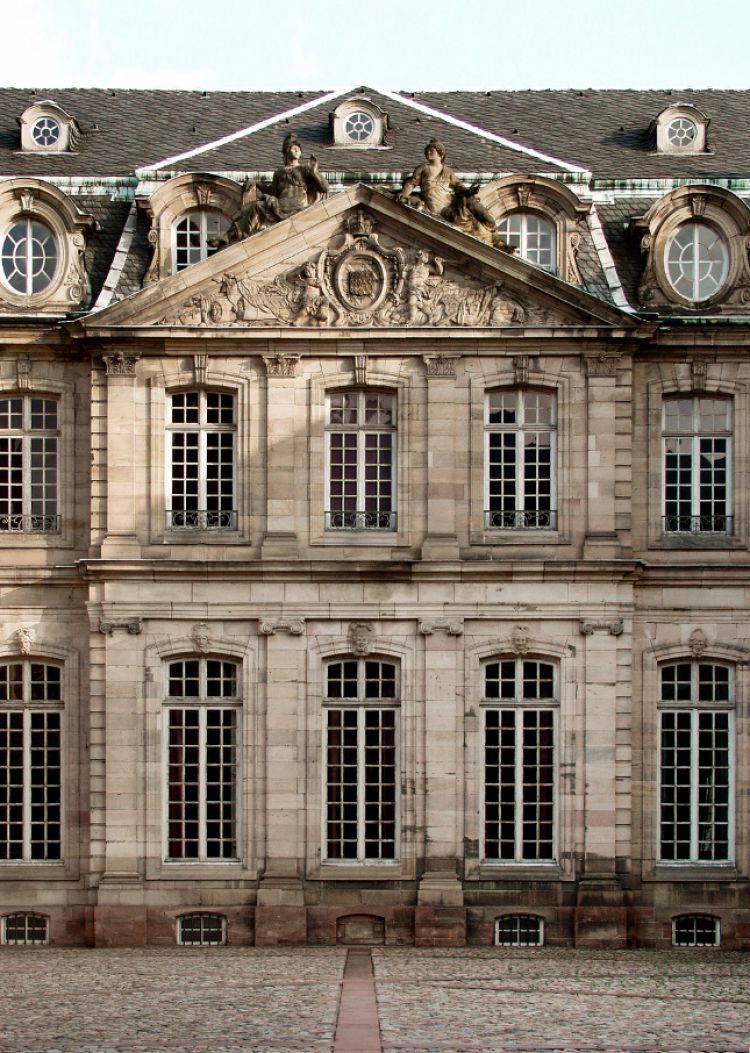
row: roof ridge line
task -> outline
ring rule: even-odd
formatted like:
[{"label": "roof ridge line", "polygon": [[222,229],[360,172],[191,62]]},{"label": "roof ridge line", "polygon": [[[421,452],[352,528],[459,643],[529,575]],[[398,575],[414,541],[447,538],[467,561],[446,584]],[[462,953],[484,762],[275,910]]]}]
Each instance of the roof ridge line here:
[{"label": "roof ridge line", "polygon": [[523,153],[554,165],[570,172],[584,174],[590,170],[536,150],[532,148],[505,138],[422,103],[416,102],[388,89],[374,87],[376,91],[393,101],[399,102],[427,115],[438,117],[454,126],[482,137],[510,149]]},{"label": "roof ridge line", "polygon": [[290,109],[274,115],[247,127],[223,137],[177,155],[170,157],[151,165],[145,165],[138,171],[157,171],[168,166],[218,148],[284,120],[291,118],[319,105],[332,100],[353,89],[348,87],[343,89],[329,92]]}]

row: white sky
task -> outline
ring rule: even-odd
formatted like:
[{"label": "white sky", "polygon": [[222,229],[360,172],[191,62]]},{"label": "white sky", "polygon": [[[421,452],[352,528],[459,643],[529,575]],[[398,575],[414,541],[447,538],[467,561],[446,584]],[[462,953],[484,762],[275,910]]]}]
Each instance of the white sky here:
[{"label": "white sky", "polygon": [[399,0],[122,0],[0,0],[0,24],[5,42],[0,60],[0,84],[13,87],[102,87],[276,90],[340,88],[365,84],[400,89],[498,88],[747,88],[750,6],[746,0],[483,0],[427,0],[412,4]]}]

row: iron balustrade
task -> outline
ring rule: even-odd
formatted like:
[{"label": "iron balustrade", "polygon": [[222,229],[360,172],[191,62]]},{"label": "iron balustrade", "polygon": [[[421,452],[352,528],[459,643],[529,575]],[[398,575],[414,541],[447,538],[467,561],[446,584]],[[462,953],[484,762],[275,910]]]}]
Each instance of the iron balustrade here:
[{"label": "iron balustrade", "polygon": [[177,530],[231,530],[236,529],[237,514],[235,510],[167,510],[167,528]]},{"label": "iron balustrade", "polygon": [[59,533],[60,527],[60,516],[55,514],[0,514],[0,532],[53,533]]},{"label": "iron balustrade", "polygon": [[326,529],[335,530],[388,530],[392,531],[396,529],[396,513],[392,511],[386,512],[358,511],[326,511],[325,515],[326,523]]},{"label": "iron balustrade", "polygon": [[708,514],[695,516],[689,515],[667,515],[662,517],[664,533],[688,533],[693,534],[708,533],[732,535],[733,531],[733,516]]},{"label": "iron balustrade", "polygon": [[535,529],[544,529],[555,530],[557,526],[557,512],[553,510],[485,510],[485,527],[493,529],[512,529],[516,530]]}]

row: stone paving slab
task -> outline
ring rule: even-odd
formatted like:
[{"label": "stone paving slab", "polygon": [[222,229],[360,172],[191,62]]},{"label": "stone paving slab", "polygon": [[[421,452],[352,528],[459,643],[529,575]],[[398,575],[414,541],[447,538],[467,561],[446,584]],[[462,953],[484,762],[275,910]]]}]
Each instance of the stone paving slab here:
[{"label": "stone paving slab", "polygon": [[562,949],[377,949],[373,951],[383,1053],[457,1053],[552,1053],[747,1053],[750,1048],[750,955],[717,951],[589,951]]}]

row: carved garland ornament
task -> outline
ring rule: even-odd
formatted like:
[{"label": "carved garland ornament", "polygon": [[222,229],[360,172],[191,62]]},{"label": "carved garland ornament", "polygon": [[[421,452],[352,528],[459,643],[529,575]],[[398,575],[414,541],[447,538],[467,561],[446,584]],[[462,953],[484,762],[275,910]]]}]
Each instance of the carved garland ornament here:
[{"label": "carved garland ornament", "polygon": [[347,218],[343,244],[339,249],[325,248],[313,260],[266,280],[228,272],[213,279],[216,287],[193,294],[159,321],[164,325],[239,326],[267,326],[271,321],[285,326],[327,328],[422,326],[439,327],[492,327],[547,322],[550,316],[539,308],[530,309],[503,289],[503,282],[484,283],[461,274],[456,266],[456,279],[445,277],[445,261],[424,249],[414,251],[381,242],[372,218],[361,208]]}]

